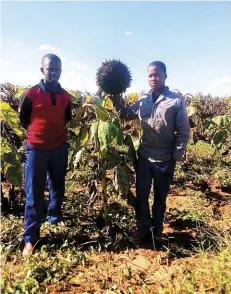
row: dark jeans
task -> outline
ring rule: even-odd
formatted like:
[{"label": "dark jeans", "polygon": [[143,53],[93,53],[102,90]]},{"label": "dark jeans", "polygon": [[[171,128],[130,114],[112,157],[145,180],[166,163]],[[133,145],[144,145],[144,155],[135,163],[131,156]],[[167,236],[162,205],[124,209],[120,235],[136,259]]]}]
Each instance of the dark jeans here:
[{"label": "dark jeans", "polygon": [[23,236],[25,242],[35,243],[39,239],[41,223],[44,211],[44,192],[46,181],[47,179],[49,190],[49,202],[47,218],[48,222],[52,223],[56,223],[60,221],[62,217],[62,212],[61,207],[65,189],[65,177],[68,159],[68,143],[65,143],[57,149],[51,150],[38,150],[27,144],[25,155],[26,155],[25,168],[25,187],[26,199],[24,219],[25,225],[25,230]]},{"label": "dark jeans", "polygon": [[[162,162],[151,162],[147,159],[141,156],[139,156],[136,167],[136,193],[137,197],[136,208],[136,215],[137,225],[138,229],[144,229],[149,228],[153,226],[155,235],[160,235],[163,230],[163,226],[164,218],[166,207],[166,199],[169,192],[170,185],[172,184],[174,174],[175,166],[176,162],[172,159]],[[152,207],[152,218],[151,218],[148,199],[153,181],[154,178],[154,203]]]}]

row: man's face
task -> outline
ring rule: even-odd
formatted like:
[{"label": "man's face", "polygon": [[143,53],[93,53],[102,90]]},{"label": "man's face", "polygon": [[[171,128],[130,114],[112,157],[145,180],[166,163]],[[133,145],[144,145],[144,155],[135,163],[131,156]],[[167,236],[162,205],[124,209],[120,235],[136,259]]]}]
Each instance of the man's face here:
[{"label": "man's face", "polygon": [[62,69],[62,65],[60,61],[58,59],[54,58],[45,58],[45,59],[42,66],[41,71],[43,73],[44,77],[44,79],[50,83],[54,83],[53,84],[57,83],[61,75]]},{"label": "man's face", "polygon": [[167,77],[166,73],[164,73],[162,69],[156,66],[150,66],[147,71],[148,73],[148,81],[150,86],[154,91],[158,91],[159,90],[165,86],[165,80]]}]

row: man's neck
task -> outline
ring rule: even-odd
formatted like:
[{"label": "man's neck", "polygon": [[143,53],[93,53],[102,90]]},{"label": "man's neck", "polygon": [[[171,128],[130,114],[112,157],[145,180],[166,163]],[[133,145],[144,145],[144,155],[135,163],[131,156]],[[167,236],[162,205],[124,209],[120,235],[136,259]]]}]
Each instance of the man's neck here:
[{"label": "man's neck", "polygon": [[165,86],[162,87],[162,88],[158,90],[154,90],[152,91],[152,95],[155,97],[159,97],[164,91],[165,90]]},{"label": "man's neck", "polygon": [[45,80],[44,81],[44,82],[46,86],[50,91],[55,92],[57,91],[59,87],[59,83],[51,83]]}]

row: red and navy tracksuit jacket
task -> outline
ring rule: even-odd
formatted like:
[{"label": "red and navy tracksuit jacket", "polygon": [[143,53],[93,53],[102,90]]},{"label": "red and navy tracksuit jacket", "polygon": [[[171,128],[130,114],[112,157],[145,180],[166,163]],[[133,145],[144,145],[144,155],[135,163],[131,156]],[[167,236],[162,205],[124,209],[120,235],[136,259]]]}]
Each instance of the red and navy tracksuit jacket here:
[{"label": "red and navy tracksuit jacket", "polygon": [[21,124],[27,131],[27,144],[28,144],[37,149],[46,150],[52,150],[60,146],[68,140],[66,124],[71,118],[71,95],[58,84],[58,88],[56,92],[50,91],[46,86],[43,79],[40,83],[29,89],[22,95],[19,107],[19,116]]}]

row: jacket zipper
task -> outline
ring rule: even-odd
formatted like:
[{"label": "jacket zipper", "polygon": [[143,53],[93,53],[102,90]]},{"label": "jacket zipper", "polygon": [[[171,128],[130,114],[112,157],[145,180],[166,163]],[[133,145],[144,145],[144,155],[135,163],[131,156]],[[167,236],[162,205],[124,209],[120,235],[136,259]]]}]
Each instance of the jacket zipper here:
[{"label": "jacket zipper", "polygon": [[54,92],[50,92],[51,94],[51,98],[52,106],[56,106],[56,100],[55,93]]}]

